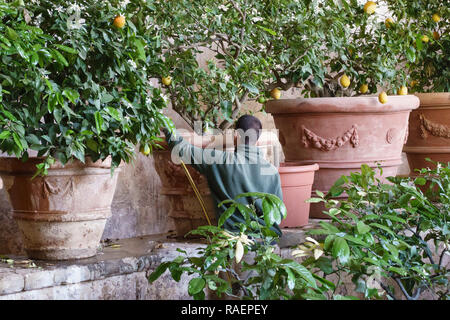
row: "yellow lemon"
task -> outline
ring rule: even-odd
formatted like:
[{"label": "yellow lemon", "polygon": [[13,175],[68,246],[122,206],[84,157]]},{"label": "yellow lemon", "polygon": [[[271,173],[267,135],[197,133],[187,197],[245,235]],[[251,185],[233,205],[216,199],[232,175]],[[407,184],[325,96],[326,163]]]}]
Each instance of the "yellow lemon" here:
[{"label": "yellow lemon", "polygon": [[125,17],[120,15],[119,15],[115,17],[113,23],[114,26],[120,29],[124,27],[126,22]]},{"label": "yellow lemon", "polygon": [[344,74],[340,79],[340,83],[343,87],[347,88],[350,84],[350,80],[348,76]]},{"label": "yellow lemon", "polygon": [[148,156],[150,153],[150,148],[146,143],[145,145],[141,145],[140,148],[140,152],[146,156]]},{"label": "yellow lemon", "polygon": [[387,18],[385,21],[386,28],[390,28],[394,23],[394,20],[391,18]]},{"label": "yellow lemon", "polygon": [[416,80],[412,80],[410,83],[410,86],[413,87],[417,84],[417,81]]},{"label": "yellow lemon", "polygon": [[433,34],[433,39],[435,40],[439,40],[440,36],[440,34],[436,31],[434,31]]},{"label": "yellow lemon", "polygon": [[382,92],[378,95],[378,99],[380,103],[384,104],[386,103],[388,99],[387,95],[384,91]]},{"label": "yellow lemon", "polygon": [[439,22],[441,18],[440,17],[437,13],[436,13],[432,15],[432,20],[437,23]]},{"label": "yellow lemon", "polygon": [[279,99],[281,96],[281,91],[277,88],[275,88],[271,90],[270,95],[273,99]]},{"label": "yellow lemon", "polygon": [[429,42],[429,37],[427,35],[424,35],[421,37],[421,41],[426,43]]},{"label": "yellow lemon", "polygon": [[401,95],[406,95],[408,94],[408,90],[406,86],[401,86],[398,91],[398,94]]},{"label": "yellow lemon", "polygon": [[364,12],[369,15],[374,13],[376,9],[376,3],[372,1],[368,1],[364,6]]},{"label": "yellow lemon", "polygon": [[171,84],[172,80],[173,79],[169,76],[165,77],[162,77],[162,83],[167,86],[169,86]]},{"label": "yellow lemon", "polygon": [[359,89],[359,92],[363,94],[365,94],[368,90],[368,85],[366,84],[362,84]]}]

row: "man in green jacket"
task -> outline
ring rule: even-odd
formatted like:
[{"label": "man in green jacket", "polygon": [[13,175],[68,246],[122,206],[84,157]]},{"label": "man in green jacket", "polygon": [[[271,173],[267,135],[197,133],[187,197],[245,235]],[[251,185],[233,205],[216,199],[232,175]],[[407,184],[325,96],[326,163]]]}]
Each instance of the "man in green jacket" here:
[{"label": "man in green jacket", "polygon": [[[204,149],[191,145],[180,137],[175,137],[167,128],[163,128],[166,139],[173,152],[187,164],[192,166],[201,173],[205,175],[215,204],[217,218],[226,210],[226,206],[218,206],[223,200],[234,199],[238,194],[249,192],[258,192],[274,194],[282,200],[282,193],[280,179],[277,169],[265,159],[256,144],[262,130],[261,122],[255,117],[248,115],[244,115],[237,120],[235,127],[239,134],[237,146],[233,152],[214,149]],[[234,223],[246,222],[240,212],[236,211],[224,224],[224,228],[233,232],[238,232],[239,228]],[[263,215],[261,201],[254,203],[259,215]],[[271,229],[279,236],[283,235],[278,225],[274,225]],[[247,205],[253,202],[251,198],[239,198],[240,202]],[[264,224],[264,220],[260,218],[260,223]]]}]

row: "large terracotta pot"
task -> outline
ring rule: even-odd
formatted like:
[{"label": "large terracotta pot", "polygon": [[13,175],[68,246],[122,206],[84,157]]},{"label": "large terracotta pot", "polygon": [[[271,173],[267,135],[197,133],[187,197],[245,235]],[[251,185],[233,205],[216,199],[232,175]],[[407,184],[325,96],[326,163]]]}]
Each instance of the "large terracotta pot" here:
[{"label": "large terracotta pot", "polygon": [[442,93],[420,93],[416,94],[420,100],[420,107],[412,112],[409,119],[409,136],[406,144],[403,150],[407,155],[409,166],[411,171],[410,175],[416,175],[414,169],[420,169],[426,167],[433,167],[432,163],[424,159],[429,158],[434,161],[444,162],[445,163],[450,162],[450,92],[444,92]]},{"label": "large terracotta pot", "polygon": [[[161,193],[169,198],[170,206],[168,216],[173,219],[175,227],[175,232],[178,237],[183,237],[190,231],[200,226],[209,224],[207,220],[197,198],[181,165],[174,164],[171,159],[171,153],[167,148],[167,143],[161,143],[165,150],[156,150],[153,154],[155,162],[155,168],[161,180],[162,186]],[[212,135],[200,136],[193,133],[183,132],[182,137],[190,143],[203,148],[211,148],[221,143],[223,150],[234,151],[234,138],[230,131],[225,136],[216,136]],[[205,177],[189,165],[187,165],[188,170],[194,181],[200,193],[205,204],[208,216],[213,224],[217,226],[217,221],[215,217],[215,212],[214,203]],[[274,159],[276,153],[273,138],[263,135],[258,141],[258,145],[266,158],[270,161]]]},{"label": "large terracotta pot", "polygon": [[280,176],[284,202],[287,210],[287,215],[280,225],[281,228],[292,228],[304,226],[308,224],[309,220],[310,203],[305,202],[311,197],[311,191],[314,179],[314,174],[319,168],[318,164],[310,165],[303,165],[299,166],[294,163],[282,163],[278,169]]},{"label": "large terracotta pot", "polygon": [[[171,159],[171,152],[166,149],[155,151],[153,155],[155,163],[155,168],[160,178],[162,186],[161,193],[169,198],[170,205],[168,215],[174,221],[176,236],[183,237],[190,231],[200,226],[209,224],[195,194],[181,165],[174,164]],[[204,202],[208,216],[213,224],[216,224],[214,205],[207,182],[205,177],[189,165],[187,165],[188,170],[196,185]]]},{"label": "large terracotta pot", "polygon": [[25,250],[29,258],[48,260],[63,260],[84,258],[96,255],[98,246],[101,239],[107,218],[111,215],[111,205],[117,181],[117,173],[120,169],[115,169],[115,174],[111,177],[111,162],[107,160],[103,162],[93,162],[89,160],[84,164],[77,160],[67,164],[63,167],[61,163],[57,162],[49,168],[47,176],[31,179],[36,171],[36,165],[43,160],[38,158],[30,158],[25,164],[16,158],[1,157],[0,162],[0,176],[8,193],[13,210],[13,217],[17,222],[22,234]]},{"label": "large terracotta pot", "polygon": [[[406,96],[390,96],[387,103],[381,104],[376,97],[349,97],[289,99],[273,100],[267,103],[266,109],[274,116],[275,125],[279,131],[279,139],[285,155],[286,162],[293,161],[303,165],[318,163],[320,168],[316,174],[312,190],[319,190],[326,193],[339,177],[359,170],[362,164],[367,164],[372,167],[376,167],[378,162],[382,165],[384,176],[395,176],[398,168],[402,163],[401,156],[403,145],[406,141],[409,113],[419,105],[419,99],[411,94]],[[328,217],[321,213],[324,207],[319,204],[311,204],[310,216],[316,218],[323,218]]]}]

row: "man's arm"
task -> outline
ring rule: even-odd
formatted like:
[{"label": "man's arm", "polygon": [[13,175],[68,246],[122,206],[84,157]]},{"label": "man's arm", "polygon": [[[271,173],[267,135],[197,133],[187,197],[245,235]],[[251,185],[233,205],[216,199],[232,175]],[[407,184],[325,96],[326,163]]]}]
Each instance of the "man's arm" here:
[{"label": "man's arm", "polygon": [[[185,163],[189,164],[201,173],[205,173],[205,169],[209,164],[205,161],[203,149],[190,144],[181,137],[176,137],[168,128],[163,128],[162,130],[164,133],[168,144],[170,149],[175,152],[176,156],[182,159]],[[213,152],[221,152],[216,150]]]}]

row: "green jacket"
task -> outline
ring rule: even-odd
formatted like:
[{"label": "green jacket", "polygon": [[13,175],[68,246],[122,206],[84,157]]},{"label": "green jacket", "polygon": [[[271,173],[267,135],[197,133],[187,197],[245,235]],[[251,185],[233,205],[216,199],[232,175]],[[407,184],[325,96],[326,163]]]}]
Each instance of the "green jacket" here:
[{"label": "green jacket", "polygon": [[[274,194],[282,200],[282,194],[280,178],[278,171],[275,166],[265,160],[259,148],[255,146],[243,145],[238,145],[234,152],[217,150],[218,149],[204,149],[191,145],[180,137],[176,138],[166,129],[164,131],[168,143],[173,152],[187,164],[189,164],[201,173],[206,176],[207,180],[216,208],[216,215],[217,219],[226,209],[225,205],[217,206],[223,201],[229,199],[234,199],[238,194],[249,192],[258,192]],[[244,218],[238,210],[224,223],[224,228],[237,233],[240,229],[233,225],[237,222],[245,222]],[[240,198],[239,201],[245,205],[252,203],[251,198]],[[281,236],[282,234],[278,225],[274,225],[271,229]],[[258,212],[262,213],[262,206],[260,200],[255,203]],[[264,220],[260,218],[260,223],[264,224]]]}]

